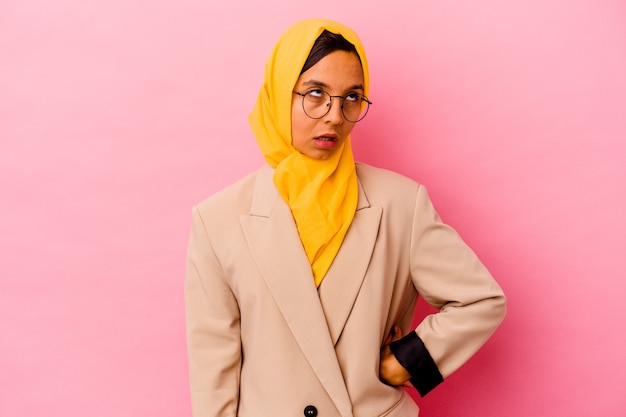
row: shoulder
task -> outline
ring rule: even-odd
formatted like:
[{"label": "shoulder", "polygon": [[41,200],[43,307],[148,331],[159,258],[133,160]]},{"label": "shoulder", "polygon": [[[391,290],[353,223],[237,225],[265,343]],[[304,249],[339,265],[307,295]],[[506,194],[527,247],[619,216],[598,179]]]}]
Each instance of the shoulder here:
[{"label": "shoulder", "polygon": [[258,172],[258,170],[249,174],[232,184],[220,190],[198,203],[195,208],[203,217],[210,216],[218,216],[230,214],[238,214],[249,211],[251,203],[254,185]]},{"label": "shoulder", "polygon": [[426,187],[410,178],[395,172],[359,163],[357,167],[357,174],[362,191],[370,206],[382,208],[383,216],[385,224],[390,225],[400,234],[412,231],[407,225],[414,224],[417,215],[420,222],[430,222],[439,218],[430,200]]},{"label": "shoulder", "polygon": [[399,197],[408,195],[415,195],[422,185],[415,181],[405,176],[390,170],[384,169],[361,163],[356,163],[357,176],[364,190],[369,198],[371,193],[379,194],[389,196]]}]

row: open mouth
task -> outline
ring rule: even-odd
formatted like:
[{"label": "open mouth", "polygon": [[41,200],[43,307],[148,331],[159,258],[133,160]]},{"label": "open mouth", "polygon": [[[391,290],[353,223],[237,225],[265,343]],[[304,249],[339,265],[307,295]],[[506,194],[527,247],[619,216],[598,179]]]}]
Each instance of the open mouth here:
[{"label": "open mouth", "polygon": [[336,146],[337,142],[337,138],[333,136],[319,136],[321,137],[316,137],[314,140],[317,147],[323,149],[332,149]]}]

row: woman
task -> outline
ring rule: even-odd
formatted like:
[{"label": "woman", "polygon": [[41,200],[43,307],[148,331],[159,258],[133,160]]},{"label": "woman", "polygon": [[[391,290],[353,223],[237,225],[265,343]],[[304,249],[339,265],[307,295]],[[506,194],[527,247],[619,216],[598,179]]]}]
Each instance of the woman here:
[{"label": "woman", "polygon": [[[271,417],[306,416],[402,417],[418,415],[418,408],[403,387],[413,385],[423,396],[464,363],[486,341],[504,317],[505,296],[482,264],[452,229],[441,222],[423,186],[397,174],[354,162],[348,134],[368,110],[368,68],[364,50],[355,32],[336,22],[313,18],[296,24],[282,36],[267,63],[264,83],[249,121],[267,165],[194,207],[186,276],[186,301],[191,389],[194,417],[220,416]],[[414,331],[409,331],[418,294],[441,311],[424,319]]]}]

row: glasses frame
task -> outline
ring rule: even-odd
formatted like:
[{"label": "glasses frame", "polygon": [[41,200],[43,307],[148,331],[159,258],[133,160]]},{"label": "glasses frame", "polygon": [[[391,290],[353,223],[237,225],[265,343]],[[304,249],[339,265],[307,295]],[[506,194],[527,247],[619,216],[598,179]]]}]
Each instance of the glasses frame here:
[{"label": "glasses frame", "polygon": [[[319,88],[315,89],[309,90],[303,93],[296,91],[292,92],[302,97],[302,108],[305,114],[308,117],[312,119],[317,120],[321,119],[327,115],[330,111],[332,107],[333,102],[333,98],[339,98],[340,102],[342,117],[347,121],[351,123],[356,123],[364,119],[367,114],[369,110],[369,106],[373,104],[367,97],[361,94],[355,93],[350,93],[353,94],[358,94],[367,104],[367,105],[364,111],[356,121],[349,120],[346,116],[344,112],[344,100],[351,94],[345,95],[346,96],[336,95],[332,95],[324,90]],[[321,91],[329,96],[329,103],[327,106],[327,111],[322,115],[318,117],[313,117],[307,113],[305,108],[304,101],[306,96],[315,91]]]}]

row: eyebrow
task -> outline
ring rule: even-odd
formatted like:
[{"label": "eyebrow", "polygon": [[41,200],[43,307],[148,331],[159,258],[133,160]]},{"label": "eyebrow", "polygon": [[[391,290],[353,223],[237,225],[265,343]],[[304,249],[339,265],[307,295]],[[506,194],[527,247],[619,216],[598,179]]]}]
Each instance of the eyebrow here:
[{"label": "eyebrow", "polygon": [[[303,81],[302,86],[314,86],[329,89],[330,87],[329,85],[323,82],[313,79],[311,80]],[[356,84],[347,89],[348,90],[364,90],[364,88],[362,84]]]}]

